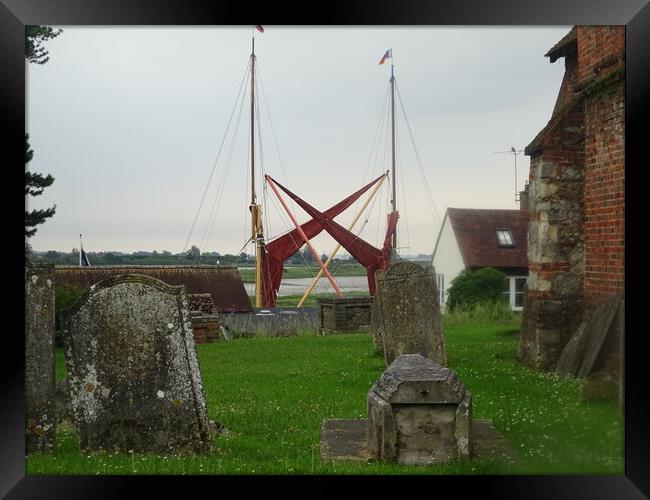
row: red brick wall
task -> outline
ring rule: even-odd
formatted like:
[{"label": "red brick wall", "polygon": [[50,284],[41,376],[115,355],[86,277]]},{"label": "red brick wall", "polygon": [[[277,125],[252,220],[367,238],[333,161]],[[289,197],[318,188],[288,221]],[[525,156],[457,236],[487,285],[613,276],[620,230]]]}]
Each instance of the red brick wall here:
[{"label": "red brick wall", "polygon": [[[585,101],[585,218],[585,297],[589,303],[602,296],[624,291],[624,98],[624,81],[621,73],[605,86],[587,94]],[[579,75],[579,86],[584,89],[597,80],[621,71],[624,67],[625,41],[625,28],[621,26],[582,26],[577,29]]]},{"label": "red brick wall", "polygon": [[586,258],[585,281],[585,296],[591,301],[600,296],[624,291],[624,252],[625,246],[624,223],[625,208],[624,189],[624,85],[622,81],[612,89],[589,98],[586,103],[585,213],[586,217],[585,232]]},{"label": "red brick wall", "polygon": [[598,76],[624,65],[625,30],[624,26],[577,26],[578,59],[578,78],[580,86],[584,87],[591,80]]}]

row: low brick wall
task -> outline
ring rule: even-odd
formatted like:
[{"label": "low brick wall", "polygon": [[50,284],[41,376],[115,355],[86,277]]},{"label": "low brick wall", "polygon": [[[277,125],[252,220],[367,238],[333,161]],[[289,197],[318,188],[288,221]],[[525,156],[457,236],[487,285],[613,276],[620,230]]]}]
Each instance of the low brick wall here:
[{"label": "low brick wall", "polygon": [[221,332],[220,324],[218,315],[214,314],[192,314],[191,319],[195,344],[199,344],[223,340],[223,336]]}]

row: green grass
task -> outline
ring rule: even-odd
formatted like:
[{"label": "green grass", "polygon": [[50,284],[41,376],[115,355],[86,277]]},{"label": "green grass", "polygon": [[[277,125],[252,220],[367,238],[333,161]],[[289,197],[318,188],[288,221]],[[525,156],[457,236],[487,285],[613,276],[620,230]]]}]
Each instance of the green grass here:
[{"label": "green grass", "polygon": [[[366,418],[366,393],[384,370],[383,357],[374,352],[369,334],[238,339],[231,341],[197,346],[210,418],[223,424],[231,434],[214,438],[214,453],[207,456],[187,458],[167,456],[89,453],[81,456],[76,437],[70,432],[59,432],[57,456],[37,455],[27,457],[28,474],[223,474],[623,474],[623,423],[617,407],[610,403],[579,403],[579,382],[533,371],[517,365],[515,358],[518,324],[471,324],[445,324],[445,338],[449,365],[472,393],[474,418],[490,418],[522,458],[516,465],[490,460],[474,460],[464,463],[423,467],[403,466],[378,462],[369,464],[345,462],[321,463],[319,459],[320,428],[324,418]],[[57,373],[61,376],[63,356],[58,352]]]}]

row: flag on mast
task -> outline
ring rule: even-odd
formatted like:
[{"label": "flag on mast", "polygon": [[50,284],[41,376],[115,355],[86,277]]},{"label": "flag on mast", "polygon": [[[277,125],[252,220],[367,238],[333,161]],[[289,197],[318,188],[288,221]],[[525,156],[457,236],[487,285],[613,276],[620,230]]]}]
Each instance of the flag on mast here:
[{"label": "flag on mast", "polygon": [[387,59],[392,58],[392,48],[387,50],[379,62],[379,65],[383,65],[386,60]]},{"label": "flag on mast", "polygon": [[256,28],[260,33],[264,33],[264,29],[263,26],[259,25],[257,25]]}]

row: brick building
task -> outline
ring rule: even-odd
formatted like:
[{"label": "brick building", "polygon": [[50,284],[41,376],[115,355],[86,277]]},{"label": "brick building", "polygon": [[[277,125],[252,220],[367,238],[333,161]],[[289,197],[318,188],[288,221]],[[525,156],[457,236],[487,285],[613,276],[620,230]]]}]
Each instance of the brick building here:
[{"label": "brick building", "polygon": [[531,158],[530,175],[528,247],[529,276],[518,357],[522,363],[544,370],[553,370],[565,345],[598,304],[605,298],[624,293],[624,180],[625,28],[621,26],[576,26],[546,54],[552,63],[561,58],[565,59],[565,73],[550,121],[524,151]]}]

